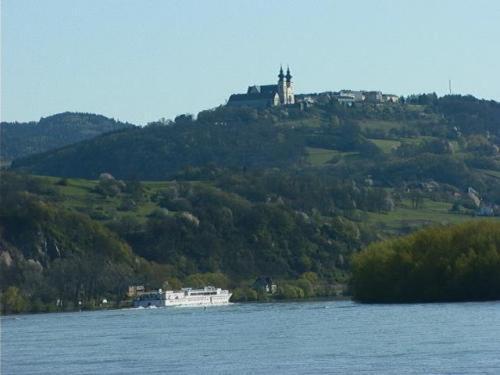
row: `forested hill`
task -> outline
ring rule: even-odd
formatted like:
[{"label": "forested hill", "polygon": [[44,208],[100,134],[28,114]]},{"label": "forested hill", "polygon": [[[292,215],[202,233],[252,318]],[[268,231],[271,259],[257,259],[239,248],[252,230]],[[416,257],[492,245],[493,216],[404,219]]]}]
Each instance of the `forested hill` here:
[{"label": "forested hill", "polygon": [[[183,114],[175,119],[109,133],[42,154],[14,160],[11,170],[0,172],[0,288],[5,312],[77,307],[80,300],[84,306],[96,307],[104,297],[117,303],[125,296],[127,285],[144,285],[148,288],[215,285],[234,289],[234,300],[267,299],[268,295],[252,286],[257,277],[271,277],[279,283],[275,298],[298,298],[341,294],[350,272],[352,255],[372,242],[390,235],[406,233],[430,224],[457,223],[488,215],[493,223],[500,215],[500,103],[457,96],[438,98],[432,94],[406,98],[403,103],[365,104],[349,107],[324,100],[302,110],[296,107],[276,108],[260,111],[222,107],[199,113],[197,119]],[[388,243],[389,255],[380,266],[370,250],[363,271],[383,271],[378,285],[385,289],[386,259],[404,275],[408,254],[399,250],[401,242]],[[453,267],[461,266],[459,287],[468,284],[468,271],[477,262],[488,263],[489,251],[478,257],[466,252],[452,255]],[[357,292],[371,285],[357,273]],[[430,254],[426,267],[440,266]],[[417,277],[408,284],[411,289],[421,282]],[[369,294],[365,298],[355,294],[361,300],[377,300]],[[59,177],[32,176],[18,171]],[[411,252],[412,260],[422,255]]]},{"label": "forested hill", "polygon": [[51,150],[87,139],[92,138],[103,133],[110,132],[132,127],[132,124],[125,123],[114,120],[101,115],[85,113],[76,113],[66,112],[39,119],[38,122],[19,123],[5,122],[0,123],[0,158],[4,163],[14,159]]},{"label": "forested hill", "polygon": [[109,134],[44,154],[14,161],[13,167],[28,170],[36,174],[71,177],[96,178],[103,172],[108,172],[117,177],[127,179],[154,180],[169,179],[186,167],[198,167],[212,165],[226,167],[269,167],[294,165],[304,153],[303,141],[292,131],[282,131],[277,127],[259,123],[249,124],[210,124],[194,122],[169,126],[155,125]]},{"label": "forested hill", "polygon": [[500,136],[500,103],[461,96],[448,96],[439,98],[434,94],[407,97],[402,103],[369,104],[365,103],[348,107],[332,101],[319,102],[303,110],[296,108],[274,108],[262,111],[221,107],[200,113],[195,121],[190,115],[180,115],[174,121],[153,123],[143,128],[135,128],[108,134],[43,154],[13,161],[13,168],[36,174],[70,177],[96,178],[105,171],[121,179],[158,180],[183,177],[199,179],[208,177],[213,169],[311,168],[363,181],[368,178],[380,185],[389,187],[432,180],[464,189],[470,186],[487,193],[494,184],[490,180],[500,172],[499,156]]}]

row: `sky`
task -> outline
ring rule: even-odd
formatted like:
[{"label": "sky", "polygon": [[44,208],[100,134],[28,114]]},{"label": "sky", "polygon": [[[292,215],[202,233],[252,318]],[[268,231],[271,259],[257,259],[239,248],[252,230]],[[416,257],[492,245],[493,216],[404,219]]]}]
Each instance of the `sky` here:
[{"label": "sky", "polygon": [[1,0],[1,121],[31,121],[64,111],[92,112],[137,124],[142,124],[184,113],[196,113],[225,103],[231,93],[244,93],[248,85],[275,83],[280,65],[289,65],[294,77],[295,93],[304,93],[350,89],[378,90],[399,95],[432,92],[442,95],[448,93],[448,81],[452,80],[452,92],[500,101],[500,0],[356,0],[305,1],[241,0]]}]

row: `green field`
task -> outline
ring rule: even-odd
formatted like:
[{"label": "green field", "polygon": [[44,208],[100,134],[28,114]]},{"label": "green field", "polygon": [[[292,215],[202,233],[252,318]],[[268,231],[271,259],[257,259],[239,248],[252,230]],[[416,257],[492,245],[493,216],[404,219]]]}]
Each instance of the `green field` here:
[{"label": "green field", "polygon": [[479,171],[487,175],[487,176],[494,177],[500,179],[500,171],[491,170],[481,169],[476,169]]},{"label": "green field", "polygon": [[306,147],[307,155],[307,160],[311,165],[315,166],[319,166],[328,163],[335,155],[340,155],[339,151],[328,149],[318,148]]},{"label": "green field", "polygon": [[368,139],[372,142],[385,153],[389,153],[401,145],[401,142],[396,140],[380,139]]},{"label": "green field", "polygon": [[367,213],[368,222],[385,232],[393,234],[416,229],[424,226],[436,224],[450,224],[459,223],[472,220],[500,220],[500,217],[492,218],[479,217],[463,214],[451,213],[449,210],[453,204],[446,202],[438,202],[427,199],[424,199],[423,206],[418,209],[412,208],[409,201],[404,201],[391,212],[387,213]]},{"label": "green field", "polygon": [[[66,179],[66,185],[58,184],[59,178],[51,177],[39,177],[50,182],[54,188],[61,196],[60,201],[63,206],[72,210],[88,214],[98,220],[106,222],[126,217],[133,217],[143,223],[151,213],[159,207],[152,199],[157,192],[166,188],[174,182],[167,181],[146,181],[142,182],[144,189],[144,198],[136,202],[135,208],[131,210],[124,210],[120,209],[124,199],[122,196],[106,197],[93,191],[98,181],[79,179]],[[361,219],[379,229],[381,233],[392,234],[402,233],[432,224],[450,224],[479,219],[471,215],[451,213],[450,209],[452,204],[448,202],[440,202],[424,199],[422,207],[418,209],[412,208],[410,201],[406,200],[396,206],[393,212],[385,213],[361,212]],[[334,150],[318,149],[310,149],[310,157],[317,166],[325,163],[337,154],[343,157],[353,157],[357,155],[344,154]],[[500,220],[498,217],[489,220]]]},{"label": "green field", "polygon": [[107,221],[128,216],[132,216],[140,221],[144,221],[149,214],[159,207],[151,201],[151,197],[160,190],[165,188],[171,184],[171,182],[142,182],[145,189],[145,198],[136,202],[136,207],[132,210],[121,210],[120,207],[123,202],[123,198],[119,196],[113,197],[105,197],[95,192],[94,189],[97,184],[96,180],[74,179],[66,179],[66,185],[57,184],[60,178],[52,177],[39,177],[50,182],[63,198],[60,203],[65,207],[72,210],[89,214],[98,220]]},{"label": "green field", "polygon": [[322,166],[331,162],[333,158],[339,159],[347,159],[352,160],[360,157],[358,152],[343,152],[335,150],[329,149],[320,148],[306,147],[307,155],[307,161],[310,165],[315,166]]},{"label": "green field", "polygon": [[393,121],[372,120],[368,120],[364,121],[361,121],[359,126],[363,129],[375,129],[388,131],[392,129],[398,129],[402,128],[406,125],[405,124],[398,122]]}]

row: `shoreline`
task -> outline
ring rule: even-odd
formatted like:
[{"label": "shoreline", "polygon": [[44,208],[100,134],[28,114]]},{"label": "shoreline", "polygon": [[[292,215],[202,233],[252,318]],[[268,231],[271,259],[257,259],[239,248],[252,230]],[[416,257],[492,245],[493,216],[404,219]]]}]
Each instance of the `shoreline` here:
[{"label": "shoreline", "polygon": [[[316,297],[297,299],[274,299],[250,301],[245,301],[231,302],[228,304],[251,304],[286,303],[297,303],[302,302],[306,303],[310,302],[327,301],[351,301],[356,302],[349,296],[334,296],[330,297]],[[135,309],[132,305],[132,300],[128,306],[95,308],[89,309],[67,310],[48,311],[32,312],[13,313],[5,314],[0,314],[0,317],[12,317],[26,315],[56,314],[65,313],[91,312],[95,311],[118,310]],[[202,306],[189,306],[192,307],[204,307]],[[222,306],[228,306],[226,305],[219,305]]]},{"label": "shoreline", "polygon": [[[480,303],[500,303],[500,300],[467,300],[447,301],[395,302],[364,302],[355,300],[349,296],[338,296],[334,297],[315,297],[300,299],[271,299],[263,301],[249,301],[231,302],[226,305],[217,305],[217,307],[240,304],[276,304],[299,303],[328,302],[334,302],[349,301],[361,305],[371,306],[394,305],[424,305],[447,304]],[[39,312],[26,312],[14,314],[0,314],[0,319],[17,317],[22,316],[27,316],[49,314],[76,313],[84,312],[113,311],[135,309],[133,306],[124,306],[122,307],[99,308],[91,309],[71,310],[61,311]],[[206,306],[187,306],[190,308],[215,307],[210,305]],[[159,309],[163,309],[165,307],[159,307]]]}]

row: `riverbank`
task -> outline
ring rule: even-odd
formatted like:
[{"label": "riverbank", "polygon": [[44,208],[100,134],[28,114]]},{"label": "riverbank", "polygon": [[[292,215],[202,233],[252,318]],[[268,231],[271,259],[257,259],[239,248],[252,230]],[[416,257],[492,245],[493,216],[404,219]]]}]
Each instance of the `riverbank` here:
[{"label": "riverbank", "polygon": [[[18,313],[0,314],[3,317],[11,316],[30,315],[42,314],[65,313],[81,312],[104,311],[109,311],[127,309],[133,308],[133,300],[129,300],[123,301],[117,306],[116,304],[109,304],[104,306],[84,307],[77,309],[56,309],[48,311],[30,311]],[[306,303],[326,301],[324,302],[333,301],[352,301],[351,296],[339,296],[319,297],[304,298],[292,298],[288,299],[276,298],[268,298],[264,300],[248,301],[231,301],[229,305],[236,304],[244,304],[255,303],[259,304],[282,303],[299,303],[301,302]],[[204,307],[202,306],[189,306],[195,308]]]}]

